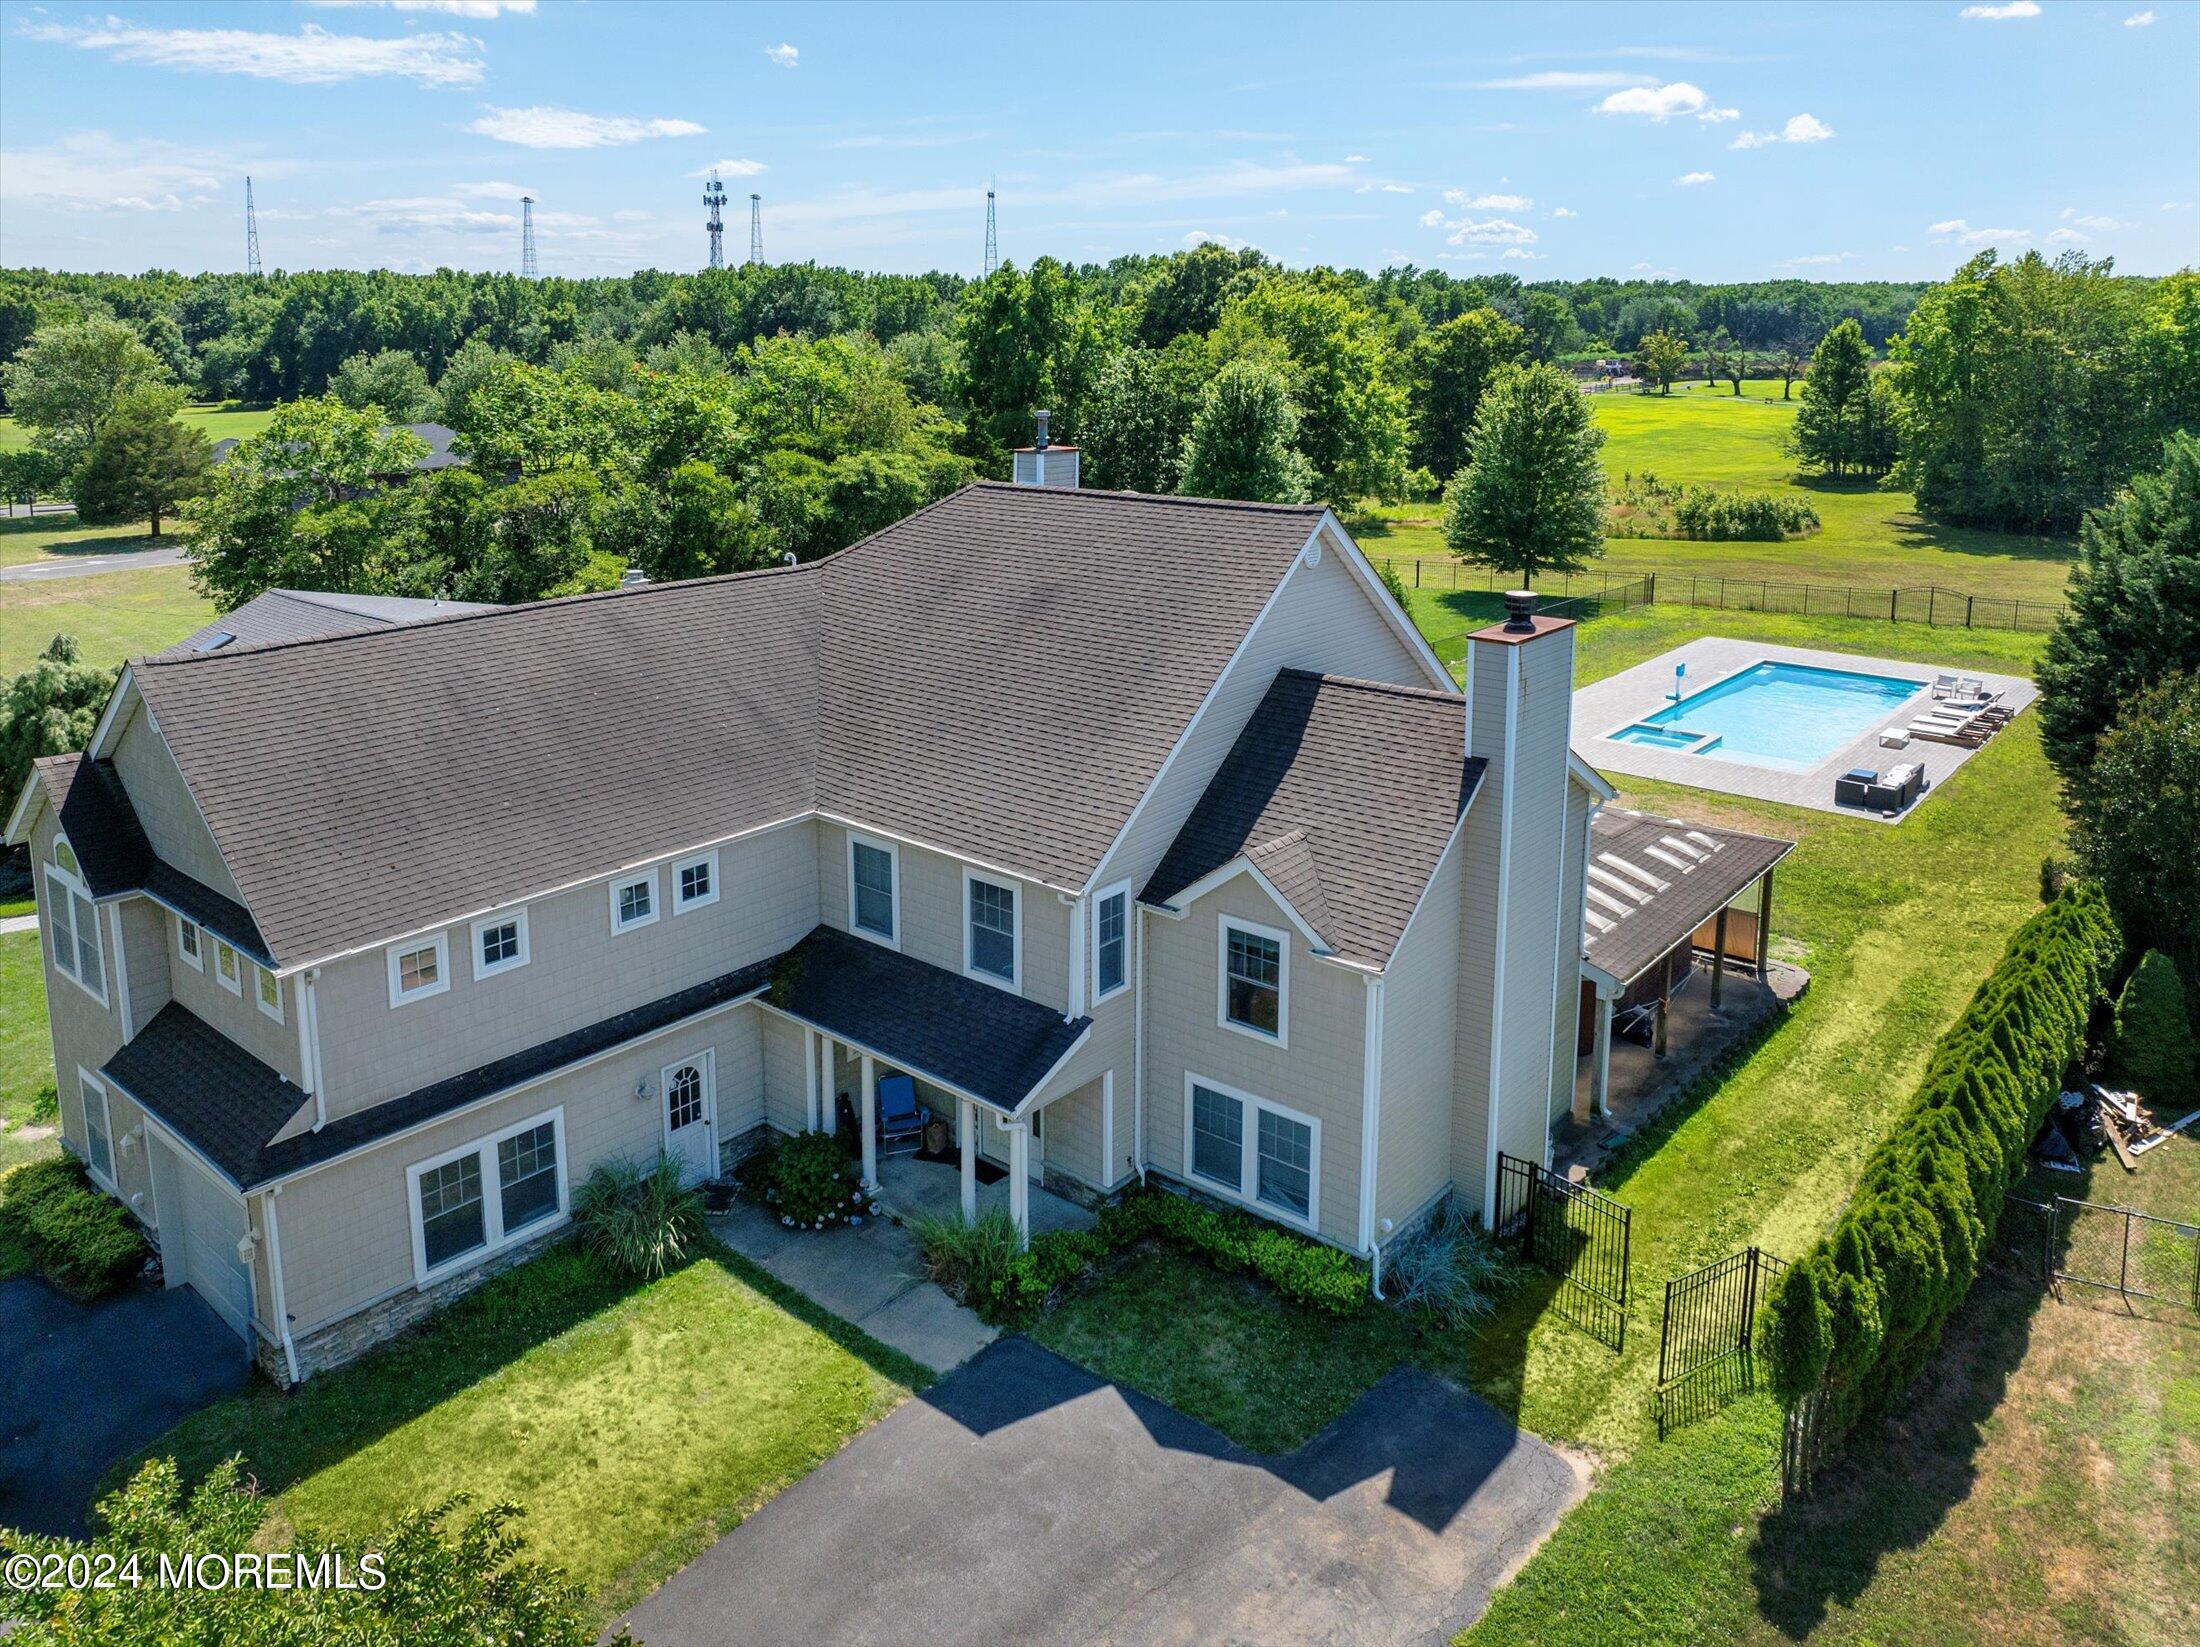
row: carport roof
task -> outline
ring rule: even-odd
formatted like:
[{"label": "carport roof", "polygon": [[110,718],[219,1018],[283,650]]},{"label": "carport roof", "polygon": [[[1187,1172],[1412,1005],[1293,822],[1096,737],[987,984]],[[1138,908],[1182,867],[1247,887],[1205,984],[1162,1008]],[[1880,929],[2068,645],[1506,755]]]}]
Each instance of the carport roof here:
[{"label": "carport roof", "polygon": [[1791,852],[1795,842],[1608,807],[1598,812],[1592,822],[1585,905],[1584,950],[1587,965],[1623,988],[1676,947],[1712,915]]}]

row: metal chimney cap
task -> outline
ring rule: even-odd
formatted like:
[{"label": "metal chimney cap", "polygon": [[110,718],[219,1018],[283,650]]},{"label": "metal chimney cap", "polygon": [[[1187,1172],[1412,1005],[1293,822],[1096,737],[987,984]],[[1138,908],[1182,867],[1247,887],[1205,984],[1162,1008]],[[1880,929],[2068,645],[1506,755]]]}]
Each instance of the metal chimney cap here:
[{"label": "metal chimney cap", "polygon": [[1535,619],[1538,597],[1532,590],[1508,591],[1504,596],[1507,613],[1505,631],[1515,633],[1535,633]]},{"label": "metal chimney cap", "polygon": [[1049,445],[1049,432],[1048,428],[1050,413],[1047,409],[1037,409],[1034,413],[1036,424],[1035,450],[1046,450]]}]

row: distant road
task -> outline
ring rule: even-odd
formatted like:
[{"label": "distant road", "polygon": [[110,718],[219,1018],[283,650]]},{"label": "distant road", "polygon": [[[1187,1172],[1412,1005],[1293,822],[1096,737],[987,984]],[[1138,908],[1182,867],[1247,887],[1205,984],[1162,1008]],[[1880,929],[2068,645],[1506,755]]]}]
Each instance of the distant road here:
[{"label": "distant road", "polygon": [[74,578],[179,565],[186,559],[180,546],[139,552],[51,559],[0,568],[0,582],[31,582]]}]

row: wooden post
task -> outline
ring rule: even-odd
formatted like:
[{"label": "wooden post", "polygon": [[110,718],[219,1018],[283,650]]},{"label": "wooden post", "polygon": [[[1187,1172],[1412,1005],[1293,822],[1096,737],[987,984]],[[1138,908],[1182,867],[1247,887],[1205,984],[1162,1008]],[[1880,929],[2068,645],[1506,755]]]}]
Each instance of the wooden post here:
[{"label": "wooden post", "polygon": [[1760,983],[1767,979],[1769,948],[1769,922],[1772,904],[1772,888],[1773,870],[1768,867],[1761,880],[1756,941],[1756,974]]},{"label": "wooden post", "polygon": [[1715,1014],[1721,1009],[1723,997],[1723,983],[1728,931],[1728,906],[1722,906],[1717,913],[1714,928],[1714,962],[1711,981],[1711,1009]]},{"label": "wooden post", "polygon": [[1669,1005],[1672,982],[1672,954],[1669,950],[1661,964],[1660,993],[1655,1013],[1654,1028],[1654,1056],[1661,1060],[1667,1056]]}]

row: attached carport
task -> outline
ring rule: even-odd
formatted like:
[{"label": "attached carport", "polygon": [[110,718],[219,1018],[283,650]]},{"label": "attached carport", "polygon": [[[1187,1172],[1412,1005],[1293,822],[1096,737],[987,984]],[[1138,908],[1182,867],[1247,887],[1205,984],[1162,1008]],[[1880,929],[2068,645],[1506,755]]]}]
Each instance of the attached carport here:
[{"label": "attached carport", "polygon": [[1583,1121],[1610,1113],[1612,1038],[1616,1014],[1640,1008],[1651,1014],[1652,1052],[1660,1061],[1667,1055],[1672,999],[1701,960],[1708,974],[1711,1012],[1723,1007],[1729,969],[1740,968],[1761,986],[1766,978],[1774,867],[1793,850],[1795,842],[1607,807],[1593,818],[1585,896],[1582,1048],[1594,1060]]}]

